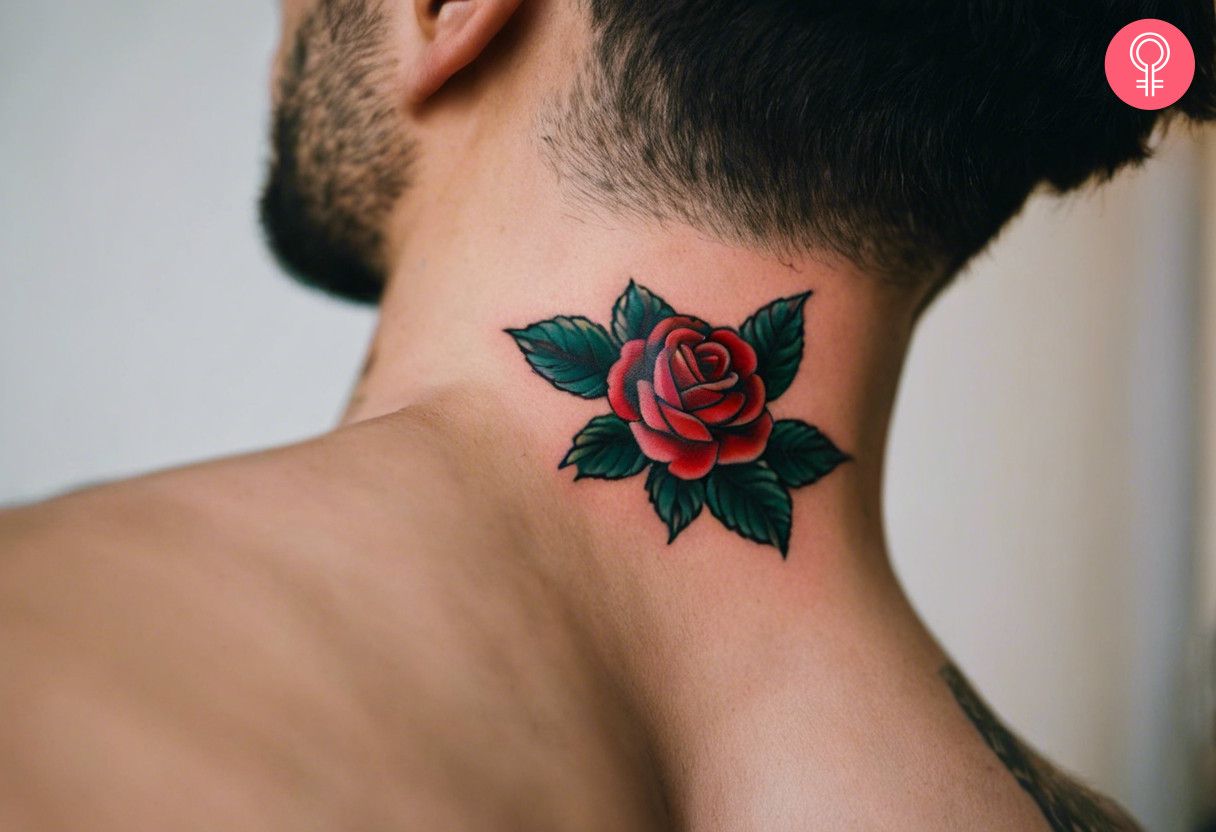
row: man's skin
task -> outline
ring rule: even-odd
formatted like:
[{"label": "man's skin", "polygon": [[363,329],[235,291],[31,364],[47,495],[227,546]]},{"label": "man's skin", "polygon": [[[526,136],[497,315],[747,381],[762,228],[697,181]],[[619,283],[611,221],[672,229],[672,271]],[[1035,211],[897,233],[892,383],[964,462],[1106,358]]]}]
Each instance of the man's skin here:
[{"label": "man's skin", "polygon": [[[1000,750],[1012,742],[948,667],[949,659],[913,611],[889,565],[881,501],[884,445],[901,366],[928,289],[895,288],[820,252],[776,256],[709,238],[694,229],[589,210],[570,198],[535,142],[536,114],[566,83],[587,35],[573,3],[483,0],[437,3],[392,5],[397,67],[381,84],[405,112],[419,162],[382,228],[388,281],[369,365],[340,428],[310,442],[93,488],[0,516],[0,828],[29,830],[348,829],[488,830],[1085,829],[1133,828],[1116,810],[1023,756],[1021,773]],[[733,326],[770,301],[808,291],[803,362],[779,412],[818,424],[852,459],[812,487],[795,491],[788,559],[701,517],[670,545],[644,490],[557,469],[571,439],[605,404],[560,394],[528,367],[505,329],[565,313],[604,318],[630,278],[647,285],[678,309]],[[303,0],[285,4],[285,44],[315,2]],[[1066,795],[1074,805],[1050,821],[1051,795]]]}]

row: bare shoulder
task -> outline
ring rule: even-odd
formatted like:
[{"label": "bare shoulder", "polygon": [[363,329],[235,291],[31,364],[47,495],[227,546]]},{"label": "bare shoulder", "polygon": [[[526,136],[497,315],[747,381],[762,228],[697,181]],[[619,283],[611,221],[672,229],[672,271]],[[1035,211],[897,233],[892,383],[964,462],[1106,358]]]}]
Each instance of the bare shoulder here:
[{"label": "bare shoulder", "polygon": [[81,490],[36,504],[0,511],[0,634],[68,632],[79,638],[116,634],[124,626],[163,628],[205,606],[209,615],[234,613],[242,602],[268,609],[283,608],[271,599],[289,585],[301,590],[337,571],[352,580],[390,564],[399,572],[422,581],[422,564],[436,561],[435,549],[455,553],[490,539],[493,512],[485,511],[485,496],[473,492],[422,424],[396,418],[384,424],[357,425],[311,441],[269,451],[227,458]]},{"label": "bare shoulder", "polygon": [[[428,600],[469,552],[489,538],[453,469],[419,428],[396,419],[392,424],[351,429],[290,448],[218,461],[102,486],[0,513],[0,733],[0,826],[7,828],[315,828],[326,810],[359,827],[380,825],[378,814],[400,791],[374,761],[392,757],[373,711],[380,706],[371,667],[388,679],[388,632],[414,633],[412,646],[440,617]],[[403,661],[416,663],[391,681],[409,695],[411,680],[432,671],[433,653],[407,648]]]},{"label": "bare shoulder", "polygon": [[[348,539],[358,538],[359,521],[382,520],[401,530],[435,516],[451,505],[467,509],[466,486],[453,460],[429,434],[425,421],[401,417],[380,422],[352,426],[310,441],[258,453],[224,458],[79,490],[46,501],[0,510],[0,569],[11,568],[32,556],[47,568],[84,556],[96,564],[95,554],[156,549],[166,562],[176,553],[201,548],[212,554],[226,547],[298,544],[325,534],[328,525],[339,525]],[[422,545],[426,540],[412,535],[411,545]],[[451,534],[467,526],[444,526]]]},{"label": "bare shoulder", "polygon": [[30,829],[224,828],[401,828],[493,829],[505,817],[521,828],[548,828],[554,815],[591,813],[576,828],[646,828],[635,816],[650,811],[611,796],[649,793],[636,786],[637,758],[624,715],[606,701],[562,601],[516,550],[527,538],[510,511],[511,493],[483,470],[470,475],[468,457],[423,415],[372,420],[297,446],[185,468],[89,490],[0,515],[0,753],[0,827]]}]

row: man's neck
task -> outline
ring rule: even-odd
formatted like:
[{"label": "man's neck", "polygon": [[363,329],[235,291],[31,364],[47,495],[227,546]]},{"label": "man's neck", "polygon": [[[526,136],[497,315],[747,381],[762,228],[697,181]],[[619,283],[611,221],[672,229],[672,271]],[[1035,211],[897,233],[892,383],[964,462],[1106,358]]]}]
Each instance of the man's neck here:
[{"label": "man's neck", "polygon": [[[886,431],[902,363],[915,320],[916,297],[837,260],[811,255],[778,256],[718,241],[677,221],[663,224],[586,209],[575,200],[538,153],[533,124],[525,118],[495,128],[499,141],[484,141],[476,125],[436,120],[422,140],[451,150],[415,170],[413,186],[391,222],[387,248],[392,267],[366,372],[345,420],[358,421],[442,398],[456,428],[461,407],[483,425],[510,426],[512,436],[494,452],[535,467],[554,482],[569,487],[574,473],[558,469],[575,434],[595,416],[611,412],[606,399],[583,399],[560,391],[530,369],[508,331],[559,316],[582,316],[611,330],[613,305],[632,280],[664,299],[678,313],[695,317],[713,327],[739,328],[750,315],[776,300],[811,293],[803,309],[803,356],[787,392],[768,406],[775,420],[800,420],[821,429],[851,461],[815,485],[792,492],[794,521],[789,543],[790,562],[806,559],[806,547],[822,548],[832,537],[882,553],[881,488]],[[607,530],[628,529],[634,541],[666,545],[667,535],[643,496],[641,510],[652,512],[645,524],[604,510],[597,493],[633,507],[642,485],[581,479],[576,490],[563,491],[560,510],[574,514],[592,511]],[[753,545],[707,520],[683,533],[732,546]],[[522,101],[507,113],[535,110],[536,102]]]},{"label": "man's neck", "polygon": [[[442,203],[412,221],[387,290],[367,369],[345,419],[358,422],[441,396],[474,409],[493,401],[495,410],[480,410],[481,418],[515,426],[517,434],[501,454],[516,458],[524,449],[556,481],[571,481],[572,471],[558,469],[572,438],[594,415],[610,412],[606,400],[588,401],[560,392],[528,368],[515,342],[504,330],[559,316],[583,316],[610,329],[614,303],[632,279],[666,300],[675,310],[717,326],[738,328],[753,312],[778,299],[812,292],[803,309],[805,340],[802,362],[787,393],[769,406],[775,419],[798,419],[819,427],[851,460],[818,486],[795,492],[791,560],[812,543],[836,536],[827,529],[875,544],[882,540],[880,494],[888,418],[913,320],[908,299],[873,279],[811,257],[780,258],[711,241],[687,227],[649,228],[573,214],[559,200],[509,200],[501,189],[469,209],[469,202]],[[600,488],[619,494],[620,484],[598,481],[573,492],[561,509],[576,513],[593,504],[584,492]],[[666,541],[658,520],[632,528],[638,540]],[[605,518],[611,528],[624,518]]]}]

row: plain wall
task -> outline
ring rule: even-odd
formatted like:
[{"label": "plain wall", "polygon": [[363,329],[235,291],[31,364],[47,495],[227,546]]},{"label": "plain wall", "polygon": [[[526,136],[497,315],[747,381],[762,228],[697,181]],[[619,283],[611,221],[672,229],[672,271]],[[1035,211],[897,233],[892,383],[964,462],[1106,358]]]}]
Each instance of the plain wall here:
[{"label": "plain wall", "polygon": [[[1191,157],[1182,146],[1167,158],[1099,193],[1061,202],[1037,199],[985,257],[932,309],[914,345],[897,412],[887,493],[891,543],[899,570],[920,612],[985,694],[1028,740],[1129,804],[1155,830],[1183,829],[1186,773],[1178,752],[1178,628],[1185,625],[1190,536],[1189,407],[1192,269],[1189,216]],[[94,4],[4,3],[0,12],[0,502],[20,501],[97,480],[308,436],[333,423],[370,334],[372,314],[301,290],[277,274],[258,237],[254,206],[266,153],[267,69],[277,27],[272,3],[223,0],[189,5],[115,0]]]},{"label": "plain wall", "polygon": [[1154,161],[1101,190],[1059,199],[1037,197],[990,251],[930,312],[915,342],[896,414],[887,498],[890,537],[897,566],[919,611],[1002,714],[1046,754],[1124,801],[1153,830],[1185,830],[1193,794],[1187,748],[1195,738],[1193,673],[1188,661],[1195,566],[1195,430],[1200,216],[1194,146],[1179,132]]}]

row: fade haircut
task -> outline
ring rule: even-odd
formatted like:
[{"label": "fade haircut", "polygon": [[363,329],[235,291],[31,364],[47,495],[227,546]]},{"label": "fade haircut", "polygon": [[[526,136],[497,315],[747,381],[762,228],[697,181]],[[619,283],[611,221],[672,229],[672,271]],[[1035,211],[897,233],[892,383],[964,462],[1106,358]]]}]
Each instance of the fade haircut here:
[{"label": "fade haircut", "polygon": [[[567,92],[541,118],[547,157],[581,198],[602,207],[659,220],[679,219],[723,239],[781,252],[823,250],[845,258],[892,280],[915,282],[952,275],[991,240],[1041,183],[1062,193],[1148,158],[1153,128],[1177,113],[1198,121],[1216,117],[1213,77],[1213,0],[580,0],[591,20],[592,54]],[[1188,93],[1168,110],[1138,111],[1116,98],[1105,80],[1104,56],[1111,38],[1126,24],[1145,17],[1163,18],[1186,34],[1194,48],[1197,74]]]}]

